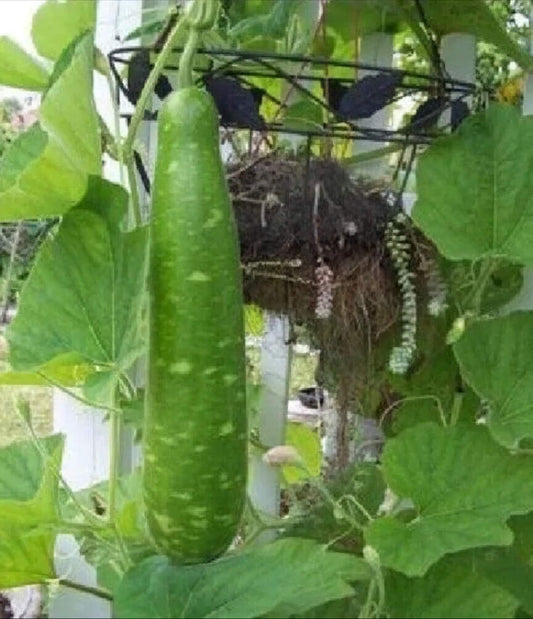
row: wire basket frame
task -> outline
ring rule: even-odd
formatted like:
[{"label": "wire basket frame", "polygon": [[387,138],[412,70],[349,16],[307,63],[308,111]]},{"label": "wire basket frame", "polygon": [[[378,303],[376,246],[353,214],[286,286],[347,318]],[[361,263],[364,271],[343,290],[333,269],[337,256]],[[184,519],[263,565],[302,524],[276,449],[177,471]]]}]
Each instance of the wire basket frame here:
[{"label": "wire basket frame", "polygon": [[[395,143],[403,147],[396,174],[402,166],[405,172],[400,195],[404,189],[416,154],[417,146],[430,144],[436,136],[449,129],[454,130],[469,113],[467,101],[475,92],[475,84],[451,79],[440,71],[433,75],[362,63],[299,55],[239,50],[200,48],[197,52],[197,83],[206,87],[212,94],[219,111],[221,127],[230,130],[249,130],[249,144],[254,133],[260,133],[268,144],[268,136],[276,133],[307,138],[306,155],[310,159],[312,141],[316,138],[336,138],[346,140],[361,140],[387,144]],[[139,76],[143,85],[151,69],[150,53],[155,50],[150,47],[130,46],[115,49],[109,53],[110,66],[117,84],[117,99],[120,107],[122,96],[135,105],[139,95]],[[409,121],[401,128],[374,128],[365,121],[380,110],[407,97],[416,98],[422,101]],[[313,121],[291,117],[291,93],[296,93],[298,104],[308,103],[318,118]],[[155,91],[161,99],[173,90],[165,73],[179,70],[177,65],[168,63]],[[137,75],[136,93],[129,77],[133,61],[142,57],[145,64],[141,66],[141,76]],[[144,188],[149,192],[150,182],[140,156],[136,153],[136,163]],[[260,113],[261,105],[266,99],[276,111],[272,118],[265,120]],[[270,92],[258,86],[257,77],[274,85]],[[152,121],[157,119],[157,112],[146,110],[143,120]],[[119,67],[128,67],[128,78],[124,81]],[[121,113],[122,117],[131,120],[131,113]],[[173,51],[178,54],[184,49],[178,47]],[[281,97],[273,92],[285,92]]]},{"label": "wire basket frame", "polygon": [[[213,78],[225,77],[238,83],[245,92],[258,91],[252,80],[258,78],[281,80],[290,85],[288,92],[298,93],[300,101],[307,101],[314,104],[323,114],[322,123],[292,123],[277,119],[264,122],[260,129],[264,131],[316,137],[333,137],[355,140],[359,139],[380,142],[399,142],[407,144],[429,144],[436,134],[430,130],[448,109],[451,113],[473,93],[476,85],[448,78],[360,63],[305,56],[238,50],[216,49],[199,49],[196,55],[208,61],[197,69],[200,76],[197,81],[204,84]],[[409,96],[423,95],[435,102],[433,108],[410,124],[398,129],[378,129],[365,126],[361,119],[367,117],[365,110],[355,109],[354,114],[357,118],[351,118],[349,111],[342,113],[336,105],[338,98],[330,95],[333,90],[346,93],[366,79],[355,80],[348,75],[340,77],[328,77],[340,72],[356,74],[361,70],[383,79],[374,80],[374,86],[383,91],[384,79],[388,76],[392,91],[385,101],[385,106]],[[110,52],[109,57],[113,73],[121,93],[131,102],[131,92],[120,74],[117,65],[129,65],[132,57],[139,52],[152,50],[141,47],[123,47]],[[288,108],[287,96],[281,99],[273,94],[263,90],[262,96],[278,106],[280,114]],[[229,120],[222,115],[221,125],[228,128],[255,129],[239,119]],[[376,94],[367,80],[365,93],[361,88],[355,96],[359,103],[366,98],[368,103]],[[145,119],[152,120],[158,116],[155,112],[147,112]],[[168,64],[166,71],[175,71],[179,67]],[[322,97],[317,92],[317,82],[322,86]],[[453,120],[439,126],[445,130]],[[184,48],[176,48],[178,54]]]}]

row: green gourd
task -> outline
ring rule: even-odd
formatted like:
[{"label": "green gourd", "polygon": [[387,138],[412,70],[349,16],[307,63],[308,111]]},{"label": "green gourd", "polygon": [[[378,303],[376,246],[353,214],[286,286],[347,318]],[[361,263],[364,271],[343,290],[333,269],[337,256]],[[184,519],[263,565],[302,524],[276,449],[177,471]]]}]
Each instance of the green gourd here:
[{"label": "green gourd", "polygon": [[158,118],[158,146],[154,180],[151,222],[149,291],[150,297],[149,350],[144,450],[143,490],[149,531],[158,549],[178,562],[187,563],[209,561],[223,553],[231,543],[238,529],[245,501],[247,464],[247,428],[245,398],[245,366],[242,285],[237,232],[219,146],[218,114],[211,96],[203,90],[193,86],[177,90],[165,100]]}]

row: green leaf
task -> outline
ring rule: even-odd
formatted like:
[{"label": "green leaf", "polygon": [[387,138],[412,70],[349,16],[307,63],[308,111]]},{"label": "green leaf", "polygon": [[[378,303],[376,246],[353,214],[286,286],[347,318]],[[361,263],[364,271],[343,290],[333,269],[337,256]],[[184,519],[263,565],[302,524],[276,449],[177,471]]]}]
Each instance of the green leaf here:
[{"label": "green leaf", "polygon": [[[132,473],[117,480],[115,503],[116,511],[114,522],[118,532],[127,546],[130,559],[135,565],[155,553],[146,536],[142,499],[141,474],[139,468]],[[124,564],[120,548],[116,543],[116,534],[112,528],[100,530],[98,538],[89,529],[85,532],[74,531],[83,556],[96,570],[99,585],[113,591],[124,575]],[[108,515],[109,482],[104,481],[76,493],[77,500],[88,509],[101,516]],[[62,504],[62,513],[64,518],[74,521],[80,521],[79,510],[65,493]],[[102,538],[109,543],[102,544]]]},{"label": "green leaf", "polygon": [[428,568],[446,554],[478,546],[498,545],[510,545],[514,536],[505,521],[512,515],[525,513],[533,509],[533,459],[523,456],[511,455],[493,440],[485,427],[461,425],[444,428],[429,423],[419,425],[405,431],[386,445],[382,459],[385,478],[390,488],[398,497],[411,499],[417,512],[413,520],[406,522],[390,517],[384,517],[374,521],[365,532],[365,540],[377,550],[384,565],[410,576],[423,576]]},{"label": "green leaf", "polygon": [[23,372],[7,371],[0,373],[0,386],[45,385],[50,386],[50,381],[45,378],[44,375],[54,382],[57,382],[64,386],[82,386],[86,381],[88,376],[94,372],[94,367],[86,363],[80,363],[79,358],[74,358],[70,355],[65,355],[56,358],[51,362],[41,367],[42,374],[34,372]]},{"label": "green leaf", "polygon": [[528,613],[533,613],[533,590],[531,586],[533,582],[533,566],[526,563],[521,558],[517,549],[514,544],[511,548],[497,548],[481,549],[476,552],[476,571],[512,595]]},{"label": "green leaf", "polygon": [[151,557],[129,571],[115,593],[114,615],[126,618],[147,617],[166,618],[170,617],[238,618],[257,617],[272,612],[290,616],[331,600],[345,598],[354,592],[349,582],[370,579],[370,570],[361,558],[351,555],[327,551],[325,547],[309,540],[297,539],[285,539],[236,555],[220,559],[211,563],[188,566],[172,566],[166,558],[161,556]]},{"label": "green leaf", "polygon": [[[339,550],[360,553],[364,545],[360,532],[354,530],[353,525],[345,520],[339,520],[330,501],[324,499],[324,496],[316,491],[310,491],[308,496],[300,497],[301,519],[287,530],[286,537],[300,537],[316,540],[329,545],[332,540],[336,540],[333,548]],[[331,479],[325,482],[329,495],[336,501],[341,501],[344,509],[352,509],[358,519],[362,520],[360,511],[354,506],[349,497],[353,497],[372,516],[376,515],[384,499],[386,487],[380,467],[372,463],[358,462]]]},{"label": "green leaf", "polygon": [[55,530],[58,522],[57,504],[58,496],[58,472],[60,468],[63,445],[62,441],[46,460],[42,481],[37,492],[33,498],[25,501],[9,500],[0,500],[0,512],[2,516],[2,525],[0,529],[0,588],[9,588],[32,584],[42,583],[47,579],[55,578],[54,557]]},{"label": "green leaf", "polygon": [[469,259],[474,260],[484,257],[503,257],[525,263],[533,262],[533,247],[530,240],[533,234],[533,154],[533,117],[523,117],[515,108],[502,105],[494,105],[486,111],[465,120],[454,134],[437,140],[420,158],[417,168],[417,185],[418,199],[413,211],[413,217],[424,233],[432,239],[444,255],[453,260]]},{"label": "green leaf", "polygon": [[[522,289],[523,281],[522,266],[504,261],[499,261],[494,268],[483,290],[480,306],[480,315],[491,313],[510,302]],[[468,260],[458,262],[447,262],[444,273],[449,286],[451,295],[459,308],[468,308],[478,279],[472,276],[472,263]]]},{"label": "green leaf", "polygon": [[[115,501],[116,515],[116,525],[122,536],[129,539],[144,538],[142,526],[140,526],[141,498],[142,491],[140,470],[137,469],[127,476],[119,477],[117,481]],[[108,506],[107,502],[109,491],[109,481],[103,481],[77,492],[76,497],[79,503],[101,516],[107,515]],[[73,503],[70,497],[65,495],[62,507],[64,516],[75,521],[79,509]],[[113,537],[112,531],[108,534]],[[136,506],[134,510],[131,506]]]},{"label": "green leaf", "polygon": [[[33,42],[40,55],[54,60],[58,58],[63,50],[78,36],[85,31],[94,29],[96,22],[96,7],[97,3],[93,0],[48,0],[41,5],[33,17],[31,34]],[[75,96],[76,100],[80,96],[78,92]]]},{"label": "green leaf", "polygon": [[443,559],[433,566],[423,578],[409,578],[397,572],[389,572],[386,579],[387,605],[391,618],[414,619],[432,618],[451,619],[460,618],[484,619],[513,617],[517,607],[517,601],[513,596],[474,569],[471,558],[466,555],[454,555]]},{"label": "green leaf", "polygon": [[[43,456],[32,441],[28,440],[14,443],[0,449],[0,501],[7,500],[26,501],[32,499],[36,494],[43,480],[44,468]],[[50,455],[63,445],[63,435],[56,434],[39,440],[42,448]]]},{"label": "green leaf", "polygon": [[307,471],[301,468],[287,465],[283,467],[283,473],[286,480],[289,484],[304,480],[310,476],[315,477],[319,476],[321,468],[322,460],[320,440],[317,433],[304,424],[292,422],[288,422],[286,428],[286,438],[285,443],[292,446],[297,449],[305,464]]},{"label": "green leaf", "polygon": [[488,400],[490,408],[488,419],[489,428],[495,439],[503,445],[516,448],[522,438],[533,437],[533,331],[531,327],[533,319],[533,312],[517,312],[505,317],[481,321],[472,325],[454,346],[454,351],[464,378],[482,398]]},{"label": "green leaf", "polygon": [[242,20],[234,27],[230,30],[229,34],[232,38],[249,40],[259,36],[274,39],[279,39],[285,36],[290,18],[296,4],[290,0],[276,0],[272,5],[271,11],[267,14],[256,14]]},{"label": "green leaf", "polygon": [[86,362],[113,374],[104,376],[104,395],[109,392],[108,380],[116,381],[120,372],[128,368],[142,350],[142,320],[147,238],[147,230],[142,228],[126,233],[120,231],[119,222],[126,210],[127,194],[122,188],[98,177],[92,177],[87,193],[82,202],[65,216],[54,238],[50,239],[42,246],[33,269],[21,293],[19,310],[8,331],[11,365],[15,371],[46,371],[45,365],[60,355],[75,354]]},{"label": "green leaf", "polygon": [[246,381],[246,407],[249,426],[254,426],[258,417],[260,408],[262,391],[264,386],[260,383],[256,383],[249,380]]},{"label": "green leaf", "polygon": [[265,325],[263,310],[259,306],[252,304],[246,304],[244,307],[244,311],[245,333],[257,337],[263,336]]},{"label": "green leaf", "polygon": [[92,95],[93,84],[92,79],[93,68],[92,37],[88,34],[80,40],[71,56],[71,60],[48,90],[39,111],[40,122],[21,135],[6,151],[0,161],[0,217],[2,221],[26,219],[35,219],[64,214],[81,199],[86,190],[88,174],[100,175],[101,169],[101,155],[98,117]]},{"label": "green leaf", "polygon": [[283,121],[283,126],[288,129],[302,130],[311,129],[320,129],[322,126],[322,107],[317,103],[310,100],[303,100],[290,105],[287,109]]},{"label": "green leaf", "polygon": [[400,24],[400,20],[396,10],[395,0],[383,0],[378,4],[373,0],[365,0],[358,2],[340,1],[330,3],[326,15],[326,25],[336,32],[346,41],[352,41],[361,35],[376,32],[382,32],[391,33],[396,32]]},{"label": "green leaf", "polygon": [[[421,334],[418,344],[418,356],[407,375],[389,375],[388,380],[394,390],[407,399],[398,405],[391,415],[394,419],[391,428],[392,432],[396,434],[416,424],[430,421],[441,424],[447,419],[456,397],[463,397],[459,421],[472,422],[480,402],[471,389],[464,388],[461,384],[459,367],[451,349],[445,342],[446,333],[449,328],[449,316],[434,317],[423,315],[419,321],[419,330]],[[458,390],[462,387],[462,393]]]},{"label": "green leaf", "polygon": [[46,87],[48,80],[48,73],[44,67],[14,41],[8,37],[4,36],[0,36],[0,83],[11,87],[32,90],[41,91]]}]

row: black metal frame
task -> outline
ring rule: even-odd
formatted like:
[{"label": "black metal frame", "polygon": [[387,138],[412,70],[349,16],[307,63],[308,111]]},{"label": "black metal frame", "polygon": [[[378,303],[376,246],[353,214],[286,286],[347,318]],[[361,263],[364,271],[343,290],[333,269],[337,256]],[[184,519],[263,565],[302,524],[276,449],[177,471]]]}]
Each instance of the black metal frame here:
[{"label": "black metal frame", "polygon": [[[251,85],[248,78],[259,77],[285,80],[304,97],[321,106],[327,113],[328,121],[320,127],[296,128],[285,126],[280,122],[267,122],[264,131],[314,137],[326,137],[383,142],[400,142],[406,145],[431,143],[435,133],[404,128],[393,130],[368,128],[361,123],[336,118],[335,112],[325,100],[317,96],[306,86],[306,82],[312,84],[325,78],[335,69],[357,70],[363,70],[378,74],[401,74],[401,84],[393,103],[406,96],[418,93],[438,93],[445,98],[441,113],[450,108],[452,100],[463,100],[474,93],[476,85],[440,76],[435,76],[360,63],[296,55],[270,53],[241,50],[215,49],[199,49],[197,54],[210,60],[210,69],[199,69],[200,79],[206,75],[232,77],[246,87]],[[112,50],[109,55],[111,69],[122,94],[128,98],[128,89],[117,68],[118,64],[129,64],[129,56],[146,48],[141,47],[126,47]],[[354,80],[348,77],[335,80],[346,86],[353,84]],[[267,92],[263,95],[280,106],[285,104]],[[156,120],[157,113],[146,112],[145,120]],[[174,65],[168,65],[165,69],[170,71],[179,69]],[[228,128],[247,128],[224,124]],[[176,54],[184,48],[176,48]],[[316,69],[321,69],[320,75]]]},{"label": "black metal frame", "polygon": [[[320,99],[306,84],[314,85],[318,81],[328,79],[340,69],[355,76],[361,69],[369,74],[396,75],[401,78],[395,96],[389,104],[416,93],[425,94],[428,99],[438,97],[442,98],[442,107],[437,114],[451,109],[452,102],[463,101],[474,93],[476,84],[450,79],[442,69],[442,63],[435,72],[436,76],[361,63],[315,57],[244,50],[212,49],[199,48],[197,54],[208,59],[208,68],[198,70],[200,83],[207,77],[230,77],[246,88],[252,86],[250,78],[258,77],[283,80],[289,83],[301,96],[316,103],[327,113],[323,116],[329,120],[320,126],[300,128],[287,126],[280,122],[266,122],[261,130],[261,134],[278,133],[307,137],[306,154],[308,162],[311,155],[311,145],[314,138],[335,138],[386,143],[401,143],[403,147],[395,174],[403,167],[405,171],[405,177],[397,197],[400,201],[419,146],[430,144],[437,134],[432,127],[428,132],[423,117],[420,129],[407,126],[396,130],[369,128],[363,123],[340,119],[326,99],[327,93]],[[131,46],[115,49],[109,53],[110,66],[117,85],[117,102],[120,107],[120,93],[130,100],[130,94],[116,65],[128,65],[132,55],[143,50],[156,51],[151,48]],[[136,156],[136,163],[145,191],[150,192],[150,183],[140,157]],[[356,81],[349,77],[334,77],[335,81],[345,87],[351,87]],[[248,127],[220,122],[225,129],[250,130],[250,144],[253,130]],[[283,108],[287,104],[265,91],[264,96]],[[144,111],[144,120],[149,121],[157,120],[157,112]],[[164,68],[168,71],[178,71],[178,66],[169,64]],[[122,117],[130,121],[132,114],[122,113]],[[449,128],[445,125],[439,125],[440,132]],[[184,49],[178,46],[174,51],[179,54]]]}]

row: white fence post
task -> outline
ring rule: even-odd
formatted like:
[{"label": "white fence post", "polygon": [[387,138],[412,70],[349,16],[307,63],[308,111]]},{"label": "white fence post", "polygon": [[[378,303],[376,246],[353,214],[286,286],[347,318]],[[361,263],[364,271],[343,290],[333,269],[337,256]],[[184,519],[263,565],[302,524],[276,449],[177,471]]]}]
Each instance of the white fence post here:
[{"label": "white fence post", "polygon": [[[284,443],[288,403],[288,392],[291,357],[291,345],[287,344],[289,337],[289,320],[285,317],[266,312],[266,324],[261,346],[261,369],[262,391],[258,422],[259,441],[269,447]],[[263,462],[260,455],[253,455],[249,492],[250,498],[256,509],[272,516],[279,516],[280,504],[280,487],[278,471]]]},{"label": "white fence post", "polygon": [[[361,36],[359,62],[363,64],[375,65],[381,67],[392,67],[393,59],[393,35],[385,33],[376,32]],[[381,157],[366,162],[358,163],[356,170],[359,175],[378,177],[386,173],[387,163],[386,158]],[[359,122],[361,127],[380,130],[388,128],[390,121],[390,108],[388,107],[378,111],[368,119],[364,119]],[[384,143],[365,140],[357,140],[354,145],[355,154],[369,153],[383,147]],[[358,73],[358,79],[375,73],[374,71],[361,69]]]}]

